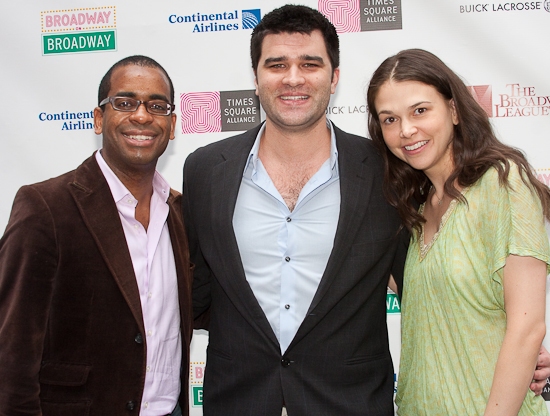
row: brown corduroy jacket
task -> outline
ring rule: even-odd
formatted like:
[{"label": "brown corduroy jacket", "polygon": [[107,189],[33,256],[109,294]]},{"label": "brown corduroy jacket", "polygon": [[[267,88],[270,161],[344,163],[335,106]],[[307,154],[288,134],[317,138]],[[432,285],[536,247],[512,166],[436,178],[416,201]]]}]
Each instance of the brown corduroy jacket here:
[{"label": "brown corduroy jacket", "polygon": [[[131,259],[117,209],[108,185],[93,155],[75,170],[53,179],[21,188],[17,194],[5,233],[0,242],[0,416],[94,416],[139,415],[146,370],[146,342],[138,288]],[[183,349],[180,402],[184,415],[188,415],[188,379],[189,345],[192,334],[191,284],[192,274],[181,210],[181,195],[172,190],[168,200],[170,212],[167,220],[176,263]]]}]

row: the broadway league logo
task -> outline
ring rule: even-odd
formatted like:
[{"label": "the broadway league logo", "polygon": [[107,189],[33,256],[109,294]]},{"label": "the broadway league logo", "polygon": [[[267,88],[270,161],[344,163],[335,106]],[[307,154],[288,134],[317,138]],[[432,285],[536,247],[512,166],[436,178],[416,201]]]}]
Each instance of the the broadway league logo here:
[{"label": "the broadway league logo", "polygon": [[106,7],[54,10],[41,12],[42,44],[44,55],[116,50],[116,7],[111,5]]},{"label": "the broadway league logo", "polygon": [[245,29],[253,29],[257,26],[261,19],[261,13],[260,9],[251,9],[249,10],[242,10],[242,28]]},{"label": "the broadway league logo", "polygon": [[330,20],[335,27],[338,33],[366,31],[391,30],[402,29],[402,15],[401,0],[318,0],[318,9],[322,13]]},{"label": "the broadway league logo", "polygon": [[468,89],[478,103],[486,112],[488,117],[493,117],[492,94],[492,87],[489,85],[482,85],[480,86],[468,86]]},{"label": "the broadway league logo", "polygon": [[542,116],[550,116],[550,96],[546,95],[537,95],[535,87],[522,85],[518,83],[506,84],[506,92],[502,94],[498,94],[498,101],[494,108],[494,116],[499,118],[504,117],[519,117]]},{"label": "the broadway league logo", "polygon": [[243,90],[239,91],[203,92],[182,93],[180,97],[180,106],[182,122],[182,133],[187,134],[232,131],[244,131],[256,126],[260,123],[260,106],[258,97],[255,95],[254,90]]}]

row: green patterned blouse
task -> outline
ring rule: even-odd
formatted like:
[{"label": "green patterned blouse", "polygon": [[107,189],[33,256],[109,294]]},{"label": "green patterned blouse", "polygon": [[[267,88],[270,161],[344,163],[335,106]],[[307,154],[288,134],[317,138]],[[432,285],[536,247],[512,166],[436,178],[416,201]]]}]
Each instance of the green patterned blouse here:
[{"label": "green patterned blouse", "polygon": [[[462,192],[468,203],[452,201],[434,238],[425,247],[423,233],[412,237],[405,268],[404,296],[402,302],[402,348],[396,401],[399,416],[483,415],[489,395],[496,363],[506,327],[502,278],[506,257],[511,254],[534,257],[549,264],[550,252],[540,201],[535,192],[522,181],[516,165],[511,165],[509,177],[511,188],[500,186],[496,169],[492,168],[476,183]],[[536,397],[529,389],[519,415],[548,415],[546,404],[542,397]]]}]

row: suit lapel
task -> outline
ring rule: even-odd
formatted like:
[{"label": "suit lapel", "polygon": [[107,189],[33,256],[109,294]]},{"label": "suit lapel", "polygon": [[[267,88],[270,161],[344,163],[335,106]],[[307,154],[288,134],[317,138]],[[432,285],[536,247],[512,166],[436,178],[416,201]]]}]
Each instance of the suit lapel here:
[{"label": "suit lapel", "polygon": [[246,279],[245,273],[232,224],[236,202],[246,162],[261,125],[256,128],[245,133],[231,142],[232,146],[221,153],[222,161],[213,168],[211,181],[212,217],[214,221],[213,232],[217,253],[224,253],[220,257],[224,270],[231,270],[229,278],[218,281],[230,295],[231,300],[238,300],[235,305],[243,316],[269,339],[278,346],[278,341],[264,313]]},{"label": "suit lapel", "polygon": [[[189,274],[190,270],[189,252],[181,208],[181,194],[178,193],[171,189],[167,203],[169,206],[169,213],[167,221],[177,275],[178,299],[180,315],[180,327],[182,331],[182,340],[190,340],[192,335],[189,330],[191,324],[192,312],[191,301],[192,281]],[[183,351],[186,351],[185,345]]]},{"label": "suit lapel", "polygon": [[362,151],[350,138],[347,134],[334,126],[336,134],[340,180],[341,203],[340,212],[334,243],[328,262],[320,283],[304,321],[300,327],[291,345],[294,344],[313,328],[334,305],[339,299],[335,297],[331,297],[329,289],[338,275],[338,271],[346,261],[357,231],[358,230],[366,212],[374,178],[374,174],[368,164],[368,155]]},{"label": "suit lapel", "polygon": [[117,209],[109,187],[98,165],[94,155],[77,168],[74,182],[68,184],[71,193],[77,205],[82,217],[95,241],[104,259],[128,304],[141,330],[144,330],[139,292],[132,262]]}]

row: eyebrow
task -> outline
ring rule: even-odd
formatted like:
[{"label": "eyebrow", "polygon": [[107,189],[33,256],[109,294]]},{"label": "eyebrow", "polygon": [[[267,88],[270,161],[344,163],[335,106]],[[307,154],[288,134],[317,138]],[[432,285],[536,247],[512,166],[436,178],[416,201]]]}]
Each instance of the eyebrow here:
[{"label": "eyebrow", "polygon": [[[169,102],[169,100],[165,95],[161,94],[153,94],[148,97],[148,100],[162,100],[168,102]],[[115,96],[121,97],[136,98],[137,94],[133,92],[127,92],[123,91],[115,94]]]},{"label": "eyebrow", "polygon": [[[297,58],[303,61],[313,61],[321,63],[319,64],[324,64],[324,61],[322,57],[318,56],[309,55],[303,54],[305,55],[301,55]],[[286,56],[279,56],[281,57],[266,58],[264,62],[264,65],[268,65],[272,63],[275,63],[287,61],[289,58]]]}]

